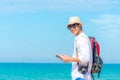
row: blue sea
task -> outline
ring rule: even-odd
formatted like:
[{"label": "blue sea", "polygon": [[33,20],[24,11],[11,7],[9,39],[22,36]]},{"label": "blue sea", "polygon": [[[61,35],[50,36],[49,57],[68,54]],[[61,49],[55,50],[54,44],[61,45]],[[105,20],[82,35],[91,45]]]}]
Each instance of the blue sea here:
[{"label": "blue sea", "polygon": [[[63,63],[0,63],[0,80],[71,80],[71,64]],[[101,80],[120,80],[120,64],[104,64],[103,67],[101,74]],[[94,80],[97,80],[97,74],[94,74],[94,75],[96,79]]]}]

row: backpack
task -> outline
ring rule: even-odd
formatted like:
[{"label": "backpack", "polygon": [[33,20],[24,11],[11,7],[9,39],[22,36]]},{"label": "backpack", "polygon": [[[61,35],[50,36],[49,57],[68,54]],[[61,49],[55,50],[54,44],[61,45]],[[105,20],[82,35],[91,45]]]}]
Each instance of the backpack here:
[{"label": "backpack", "polygon": [[92,48],[93,60],[91,71],[91,73],[93,80],[94,80],[93,72],[94,73],[98,73],[98,79],[100,79],[100,75],[103,64],[103,62],[100,56],[100,46],[98,42],[96,41],[94,37],[89,37],[91,44]]}]

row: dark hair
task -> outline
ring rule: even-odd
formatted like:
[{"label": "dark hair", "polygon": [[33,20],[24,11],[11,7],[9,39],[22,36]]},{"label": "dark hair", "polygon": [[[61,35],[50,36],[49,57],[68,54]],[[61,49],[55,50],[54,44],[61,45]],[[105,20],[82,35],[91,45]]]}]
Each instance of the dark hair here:
[{"label": "dark hair", "polygon": [[78,23],[74,23],[79,26],[82,31],[82,26]]}]

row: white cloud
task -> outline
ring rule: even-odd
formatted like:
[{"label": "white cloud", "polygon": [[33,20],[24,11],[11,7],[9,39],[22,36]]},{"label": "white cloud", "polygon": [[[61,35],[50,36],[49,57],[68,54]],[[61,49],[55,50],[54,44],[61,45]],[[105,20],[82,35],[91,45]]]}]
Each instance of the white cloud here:
[{"label": "white cloud", "polygon": [[96,19],[92,19],[92,21],[93,23],[98,25],[97,29],[98,27],[98,32],[104,36],[111,38],[114,38],[119,36],[120,34],[120,21],[119,23],[120,19],[120,15],[115,15],[105,14],[107,15],[103,15]]},{"label": "white cloud", "polygon": [[120,1],[118,0],[104,0],[98,1],[100,0],[93,0],[95,1],[91,0],[46,0],[48,1],[44,0],[0,0],[0,13],[6,13],[10,12],[8,13],[24,12],[34,12],[42,10],[52,10],[67,11],[71,11],[75,10],[79,11],[83,10],[81,11],[98,11],[102,10],[103,12],[103,10],[118,9],[120,8]]}]

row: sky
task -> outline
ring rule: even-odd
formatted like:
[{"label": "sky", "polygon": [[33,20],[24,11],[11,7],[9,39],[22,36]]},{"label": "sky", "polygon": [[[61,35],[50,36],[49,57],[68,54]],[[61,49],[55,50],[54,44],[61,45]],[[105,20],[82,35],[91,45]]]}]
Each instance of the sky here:
[{"label": "sky", "polygon": [[73,16],[78,16],[82,22],[83,24],[83,32],[89,36],[94,36],[99,43],[101,48],[101,53],[100,53],[104,63],[120,63],[120,57],[119,59],[120,53],[120,36],[120,1],[118,0],[0,0],[0,62],[7,62],[34,63],[58,63],[58,62],[62,63],[62,61],[61,61],[54,56],[57,54],[66,54],[70,56],[72,56],[73,50],[73,43],[75,36],[73,36],[67,28],[66,26],[70,17]]}]

